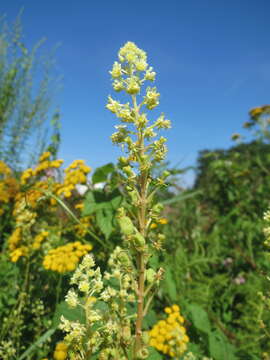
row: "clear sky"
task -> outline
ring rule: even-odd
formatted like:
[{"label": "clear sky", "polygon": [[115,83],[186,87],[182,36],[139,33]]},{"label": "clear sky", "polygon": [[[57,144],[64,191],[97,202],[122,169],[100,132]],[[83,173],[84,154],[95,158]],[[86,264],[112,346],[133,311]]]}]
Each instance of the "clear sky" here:
[{"label": "clear sky", "polygon": [[76,0],[0,0],[0,14],[6,14],[9,21],[14,20],[21,7],[25,7],[22,19],[26,44],[31,46],[44,36],[48,39],[45,47],[51,48],[57,43],[62,43],[56,54],[58,72],[63,75],[63,88],[55,101],[60,106],[62,118],[62,140],[60,155],[67,164],[74,159],[85,159],[90,166],[97,167],[111,161],[115,162],[119,152],[111,143],[109,138],[117,121],[105,107],[107,96],[114,93],[111,87],[110,76],[108,72],[116,59],[118,50],[127,41],[132,41],[148,53],[148,61],[157,73],[156,85],[161,95],[159,110],[164,113],[172,122],[172,129],[167,132],[169,152],[168,157],[172,164],[180,163],[180,167],[194,164],[199,151],[204,149],[227,148],[232,145],[230,137],[233,132],[241,132],[242,123],[248,119],[248,110],[253,107],[269,103],[270,85],[270,48],[269,44],[270,28],[269,18],[270,8],[270,0],[143,0],[132,1]]}]

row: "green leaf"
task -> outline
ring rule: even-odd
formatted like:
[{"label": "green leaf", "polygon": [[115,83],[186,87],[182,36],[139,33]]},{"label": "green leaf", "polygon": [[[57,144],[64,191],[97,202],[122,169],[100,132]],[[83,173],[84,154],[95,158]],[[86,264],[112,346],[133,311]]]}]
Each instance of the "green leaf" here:
[{"label": "green leaf", "polygon": [[96,213],[96,218],[97,224],[104,235],[105,235],[106,239],[108,239],[111,234],[113,229],[112,222],[113,218],[113,214],[111,210],[107,209],[98,209]]},{"label": "green leaf", "polygon": [[122,202],[123,199],[122,196],[118,196],[114,197],[111,201],[111,205],[114,210],[117,210],[120,206]]},{"label": "green leaf", "polygon": [[144,324],[144,328],[147,329],[151,328],[157,321],[157,316],[155,312],[151,308],[150,312],[149,310],[143,320]]},{"label": "green leaf", "polygon": [[81,307],[71,308],[68,305],[65,301],[63,301],[57,305],[55,313],[53,318],[53,322],[52,323],[55,328],[59,325],[61,316],[63,315],[67,320],[74,321],[78,321],[83,324],[85,323],[85,316],[84,311]]},{"label": "green leaf", "polygon": [[235,349],[226,339],[223,334],[218,331],[215,331],[210,334],[209,335],[209,348],[210,356],[216,360],[236,360],[235,354]]},{"label": "green leaf", "polygon": [[163,285],[171,300],[173,302],[177,301],[177,291],[174,279],[170,268],[168,267],[166,268],[165,269],[165,273],[164,278]]},{"label": "green leaf", "polygon": [[95,171],[92,177],[92,183],[94,184],[101,183],[107,181],[108,175],[114,171],[115,169],[113,164],[111,163],[109,163],[101,167],[98,167]]},{"label": "green leaf", "polygon": [[56,330],[56,328],[52,328],[54,329],[50,329],[45,333],[33,344],[20,356],[18,360],[22,360],[26,358],[30,353],[34,351],[36,347],[38,347],[43,343],[50,337],[52,336],[52,335]]},{"label": "green leaf", "polygon": [[152,347],[149,347],[149,356],[146,358],[149,360],[162,360],[162,357],[160,353]]},{"label": "green leaf", "polygon": [[170,199],[162,201],[160,201],[161,203],[166,205],[185,200],[189,198],[192,198],[202,193],[201,190],[199,190],[186,194],[181,194],[177,195]]},{"label": "green leaf", "polygon": [[92,191],[88,191],[86,195],[83,204],[82,216],[87,216],[93,214],[96,210],[96,203],[94,195]]},{"label": "green leaf", "polygon": [[160,267],[159,256],[156,254],[154,254],[154,256],[153,254],[149,260],[149,266],[155,270],[156,270]]},{"label": "green leaf", "polygon": [[187,306],[190,313],[191,313],[192,321],[193,325],[199,330],[203,332],[208,334],[211,333],[211,326],[209,321],[208,316],[205,310],[200,306],[196,304],[188,304]]}]

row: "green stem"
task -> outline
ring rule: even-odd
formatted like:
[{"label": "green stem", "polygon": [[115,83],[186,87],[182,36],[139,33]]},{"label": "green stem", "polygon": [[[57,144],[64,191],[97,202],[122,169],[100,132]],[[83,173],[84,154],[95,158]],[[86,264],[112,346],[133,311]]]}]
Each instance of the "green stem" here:
[{"label": "green stem", "polygon": [[[137,315],[135,333],[135,338],[134,351],[133,355],[135,360],[137,357],[137,355],[140,351],[142,347],[142,328],[144,313],[144,300],[145,292],[144,294],[145,276],[145,256],[144,251],[140,251],[137,255],[138,286]],[[139,229],[140,233],[145,237],[146,229],[146,225],[147,195],[147,183],[148,171],[142,171],[139,177],[139,185],[140,203],[138,211]],[[139,157],[139,161],[144,156],[145,150],[143,132],[141,129],[138,129],[137,135],[138,139]],[[132,95],[134,109],[137,119],[139,116],[139,110],[137,106],[136,96]]]},{"label": "green stem", "polygon": [[60,293],[61,291],[62,279],[63,277],[61,273],[59,276],[59,278],[57,283],[56,294],[56,306],[59,302]]}]

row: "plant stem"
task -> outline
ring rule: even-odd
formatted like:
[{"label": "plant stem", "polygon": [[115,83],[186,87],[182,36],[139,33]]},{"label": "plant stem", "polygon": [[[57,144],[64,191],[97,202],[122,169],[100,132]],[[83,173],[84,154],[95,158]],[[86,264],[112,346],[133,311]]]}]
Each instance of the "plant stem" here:
[{"label": "plant stem", "polygon": [[[134,355],[134,359],[136,359],[137,355],[140,350],[142,346],[142,328],[144,313],[144,296],[145,274],[145,255],[144,251],[138,251],[137,258],[138,284],[138,295],[137,314],[135,336]],[[147,185],[148,171],[142,170],[139,176],[139,185],[140,203],[138,213],[139,230],[141,234],[145,237],[146,230],[146,226],[147,218],[146,220],[147,202]],[[139,159],[141,159],[145,152],[144,139],[142,130],[138,129],[137,135],[138,139],[139,149]],[[140,115],[135,96],[133,96],[133,102],[135,113],[138,119]]]},{"label": "plant stem", "polygon": [[144,279],[145,271],[144,258],[144,254],[140,253],[137,258],[138,268],[139,273],[138,286],[138,297],[137,316],[136,323],[135,342],[134,353],[134,357],[136,360],[136,355],[140,349],[142,344],[142,324],[144,312]]}]

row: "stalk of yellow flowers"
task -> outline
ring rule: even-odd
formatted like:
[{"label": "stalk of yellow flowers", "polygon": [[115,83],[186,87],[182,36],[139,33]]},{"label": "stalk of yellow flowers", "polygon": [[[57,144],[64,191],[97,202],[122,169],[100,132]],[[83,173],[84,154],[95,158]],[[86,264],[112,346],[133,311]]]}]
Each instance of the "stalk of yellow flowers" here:
[{"label": "stalk of yellow flowers", "polygon": [[[117,130],[112,136],[112,142],[127,149],[128,156],[119,158],[119,165],[125,177],[126,190],[129,201],[128,212],[124,209],[119,209],[118,219],[125,243],[131,252],[136,258],[137,284],[137,312],[134,349],[133,354],[134,359],[147,357],[147,346],[143,343],[142,332],[143,319],[146,314],[145,282],[147,274],[154,274],[154,270],[148,268],[148,260],[154,247],[161,248],[161,243],[164,239],[162,234],[151,234],[151,223],[159,220],[159,216],[162,209],[161,205],[154,202],[154,194],[158,187],[164,185],[164,180],[169,175],[166,171],[161,178],[153,180],[151,176],[151,168],[164,159],[167,150],[165,145],[166,139],[162,136],[155,140],[151,140],[157,136],[155,130],[166,129],[170,127],[170,121],[165,119],[163,114],[150,125],[145,110],[153,110],[159,103],[159,94],[155,87],[147,87],[145,95],[139,101],[138,97],[146,81],[154,81],[156,75],[152,68],[147,63],[147,57],[145,52],[137,47],[134,43],[128,42],[120,50],[118,55],[119,61],[114,63],[111,73],[113,80],[113,87],[116,92],[123,91],[131,96],[132,104],[128,103],[122,104],[110,96],[106,107],[120,119],[121,125],[115,126]],[[160,273],[153,275],[153,280],[159,281]]]}]

